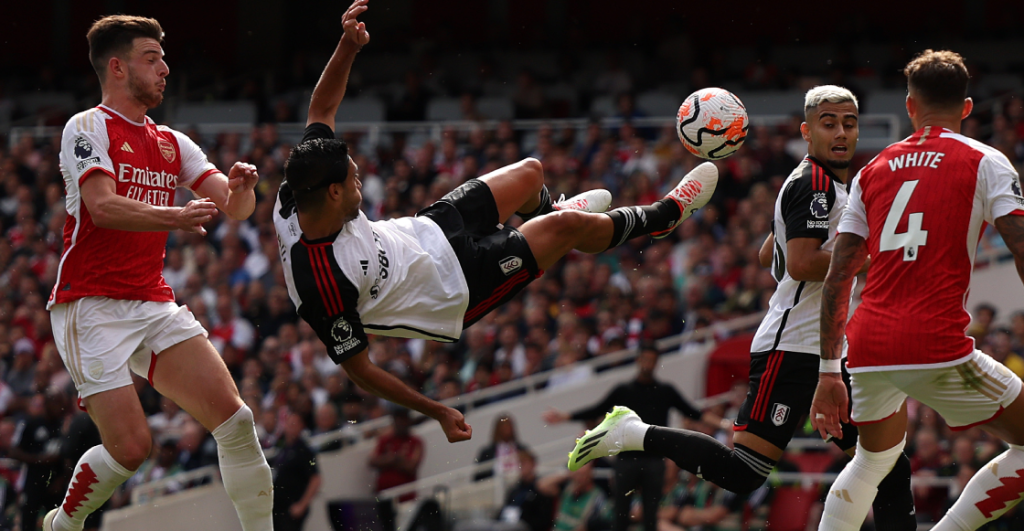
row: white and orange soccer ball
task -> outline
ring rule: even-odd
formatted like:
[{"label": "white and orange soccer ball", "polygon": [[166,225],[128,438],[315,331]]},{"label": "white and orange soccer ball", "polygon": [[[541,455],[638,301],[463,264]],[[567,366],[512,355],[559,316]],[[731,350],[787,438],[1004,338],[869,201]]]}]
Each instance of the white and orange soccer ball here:
[{"label": "white and orange soccer ball", "polygon": [[693,93],[682,103],[677,114],[677,133],[684,147],[691,153],[703,159],[716,160],[730,156],[738,150],[745,140],[749,126],[749,121],[745,107],[739,99],[729,91],[719,88],[704,88]]}]

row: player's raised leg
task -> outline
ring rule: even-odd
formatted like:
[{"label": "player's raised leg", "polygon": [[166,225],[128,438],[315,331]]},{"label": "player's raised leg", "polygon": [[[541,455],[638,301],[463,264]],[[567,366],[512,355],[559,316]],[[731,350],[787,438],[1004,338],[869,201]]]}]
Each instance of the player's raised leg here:
[{"label": "player's raised leg", "polygon": [[224,486],[234,504],[244,531],[272,531],[273,483],[272,474],[256,435],[253,413],[242,401],[235,385],[221,357],[205,337],[195,336],[162,351],[155,359],[156,364],[152,371],[152,382],[157,391],[173,400],[212,433],[218,445],[219,464]]},{"label": "player's raised leg", "polygon": [[88,396],[83,401],[88,411],[98,428],[104,444],[93,447],[84,453],[77,464],[63,502],[61,506],[49,512],[44,520],[44,531],[79,531],[83,529],[86,517],[104,504],[118,487],[133,475],[150,454],[152,440],[146,419],[134,387],[129,385]]},{"label": "player's raised leg", "polygon": [[607,190],[599,189],[587,191],[567,200],[563,198],[554,203],[544,182],[543,166],[540,161],[534,158],[527,158],[520,161],[498,169],[479,178],[479,180],[487,184],[494,197],[499,214],[499,222],[505,222],[514,212],[526,221],[559,210],[577,210],[596,213],[605,212],[611,204],[611,195]]},{"label": "player's raised leg", "polygon": [[588,253],[598,253],[620,245],[635,237],[658,234],[664,236],[709,201],[717,185],[718,172],[713,163],[703,163],[693,170],[664,198],[651,205],[618,208],[603,214],[595,214],[574,210],[557,211],[534,219],[523,225],[520,230],[526,238],[541,270],[547,269],[573,249]]}]

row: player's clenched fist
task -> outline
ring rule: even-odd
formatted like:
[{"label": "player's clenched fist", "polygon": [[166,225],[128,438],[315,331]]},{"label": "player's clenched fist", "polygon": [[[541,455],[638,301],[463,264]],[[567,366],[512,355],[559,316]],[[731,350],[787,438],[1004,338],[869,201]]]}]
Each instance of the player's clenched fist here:
[{"label": "player's clenched fist", "polygon": [[370,36],[366,28],[365,23],[357,21],[356,17],[364,12],[368,9],[368,0],[355,0],[342,17],[342,25],[345,33],[343,38],[361,47],[369,42]]},{"label": "player's clenched fist", "polygon": [[204,198],[190,201],[178,211],[176,221],[177,228],[184,231],[198,233],[202,235],[206,235],[206,229],[201,225],[212,220],[217,211],[216,205],[209,199]]},{"label": "player's clenched fist", "polygon": [[229,171],[228,180],[229,189],[231,193],[247,192],[253,190],[259,179],[256,166],[254,165],[241,162],[236,162]]},{"label": "player's clenched fist", "polygon": [[445,414],[438,420],[449,442],[453,443],[470,439],[472,435],[472,427],[466,422],[462,413],[452,408],[447,408]]}]

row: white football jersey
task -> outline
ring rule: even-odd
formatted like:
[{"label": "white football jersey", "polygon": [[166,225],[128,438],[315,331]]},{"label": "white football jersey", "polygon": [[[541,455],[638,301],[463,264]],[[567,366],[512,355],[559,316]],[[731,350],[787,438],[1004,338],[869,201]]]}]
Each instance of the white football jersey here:
[{"label": "white football jersey", "polygon": [[837,234],[839,221],[848,199],[846,187],[830,170],[811,157],[806,157],[785,181],[776,202],[773,226],[775,245],[771,272],[778,283],[778,287],[771,299],[769,310],[759,327],[751,347],[751,352],[788,351],[820,355],[820,322],[822,282],[796,281],[787,272],[787,241],[796,238],[816,238],[822,240],[821,249],[831,251]]},{"label": "white football jersey", "polygon": [[427,217],[409,217],[372,222],[360,211],[357,218],[347,223],[337,235],[319,240],[308,240],[302,235],[294,200],[286,184],[281,187],[274,210],[274,220],[289,294],[301,317],[308,322],[325,344],[333,360],[338,364],[368,347],[367,333],[387,336],[428,339],[449,342],[457,341],[462,331],[464,315],[469,301],[468,287],[459,261],[441,229]]}]

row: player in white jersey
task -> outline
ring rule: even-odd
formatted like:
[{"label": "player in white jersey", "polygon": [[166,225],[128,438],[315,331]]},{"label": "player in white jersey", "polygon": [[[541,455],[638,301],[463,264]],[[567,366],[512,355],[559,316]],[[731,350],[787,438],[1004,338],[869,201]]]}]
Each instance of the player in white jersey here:
[{"label": "player in white jersey", "polygon": [[[967,95],[969,73],[960,56],[950,51],[926,51],[906,65],[908,84],[907,111],[917,132],[880,152],[855,178],[822,292],[821,339],[821,373],[811,409],[812,422],[822,435],[843,436],[840,421],[856,423],[860,432],[856,454],[831,487],[819,530],[859,530],[880,482],[893,466],[906,443],[907,410],[905,402],[908,395],[935,409],[955,431],[977,426],[1009,443],[1010,449],[978,471],[933,531],[973,530],[1005,513],[1024,496],[1024,398],[1020,397],[1021,379],[1004,366],[974,348],[974,341],[964,334],[971,318],[964,307],[979,237],[986,223],[994,224],[1014,256],[1018,272],[1024,280],[1024,202],[1017,173],[1002,152],[959,134],[961,123],[974,107]],[[852,278],[869,254],[872,262],[860,306],[847,324]],[[851,401],[839,373],[845,331],[848,346],[847,367],[852,376]]]},{"label": "player in white jersey", "polygon": [[[773,233],[766,239],[759,256],[763,266],[770,267],[779,284],[751,346],[749,390],[734,425],[734,449],[700,433],[646,425],[624,408],[619,409],[591,434],[580,439],[570,456],[570,469],[613,452],[638,449],[621,446],[623,436],[646,451],[675,460],[679,466],[736,493],[747,494],[761,486],[808,413],[818,376],[820,296],[840,218],[847,200],[846,182],[859,135],[857,98],[847,89],[831,85],[812,88],[805,96],[805,120],[800,129],[808,145],[808,155],[784,182],[774,210]],[[904,455],[901,466],[884,485],[888,495],[875,506],[878,529],[900,531],[916,529],[910,485],[910,462]],[[857,428],[847,424],[844,429],[854,436],[834,440],[839,447],[852,454]]]},{"label": "player in white jersey", "polygon": [[[151,453],[152,439],[130,372],[146,377],[159,393],[170,398],[212,432],[217,443],[221,476],[245,531],[271,531],[273,488],[271,472],[257,440],[252,412],[242,401],[222,358],[205,337],[206,332],[187,308],[179,307],[161,274],[168,231],[181,230],[205,234],[203,226],[220,209],[233,219],[246,219],[255,207],[256,167],[238,162],[225,177],[187,136],[152,122],[145,113],[160,103],[169,70],[163,59],[163,31],[155,19],[117,15],[98,20],[89,30],[90,59],[102,85],[102,105],[75,116],[65,127],[60,159],[67,192],[68,220],[64,230],[65,246],[49,306],[56,345],[86,408],[99,430],[103,443],[86,451],[76,466],[63,504],[43,517],[43,531],[81,531],[86,517],[104,504],[118,486],[130,477]],[[177,186],[185,186],[202,198],[181,207],[170,206]],[[35,528],[36,521],[24,521],[23,529]]]},{"label": "player in white jersey", "polygon": [[[421,412],[439,421],[450,442],[471,438],[471,430],[460,413],[423,396],[369,361],[367,333],[455,342],[462,330],[514,295],[572,249],[597,253],[641,235],[664,236],[710,199],[717,182],[717,170],[710,162],[697,167],[664,199],[652,205],[623,208],[604,213],[612,199],[605,190],[587,192],[569,200],[553,204],[547,192],[541,162],[531,158],[469,181],[413,217],[370,223],[360,209],[361,195],[357,169],[344,143],[334,139],[334,115],[342,99],[355,51],[339,45],[312,94],[305,137],[293,150],[285,167],[286,183],[282,185],[274,215],[289,292],[301,317],[311,325],[335,362],[341,364],[353,382],[385,399]],[[346,24],[344,42],[351,35],[361,45],[370,40],[363,24]],[[519,230],[501,225],[515,213],[527,220]],[[359,12],[366,11],[366,0],[357,0],[351,8]]]}]

